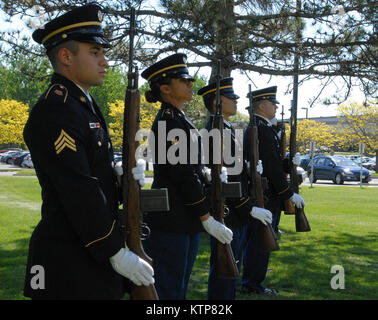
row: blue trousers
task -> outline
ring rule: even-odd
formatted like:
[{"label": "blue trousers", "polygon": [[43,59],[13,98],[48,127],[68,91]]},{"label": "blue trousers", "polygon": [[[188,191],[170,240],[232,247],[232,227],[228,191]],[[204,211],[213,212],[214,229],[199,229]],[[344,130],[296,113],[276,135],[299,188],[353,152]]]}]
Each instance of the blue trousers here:
[{"label": "blue trousers", "polygon": [[[213,253],[213,249],[215,244],[215,239],[212,237],[210,237],[211,252],[210,261],[210,269],[208,281],[208,300],[235,300],[235,290],[238,280],[218,279],[215,277],[214,266],[214,262],[215,258]],[[242,260],[243,250],[245,246],[247,238],[247,226],[242,226],[240,227],[230,228],[233,233],[233,239],[231,243],[231,247],[240,273]]]},{"label": "blue trousers", "polygon": [[[242,285],[249,288],[254,289],[264,288],[263,287],[262,283],[265,279],[269,261],[270,253],[262,250],[261,242],[261,238],[259,232],[259,225],[261,222],[253,218],[253,221],[248,225],[247,232],[247,239],[245,248],[244,253],[243,266]],[[280,216],[280,211],[273,211],[271,207],[266,209],[270,209],[272,213],[272,226],[273,230],[277,230]]]},{"label": "blue trousers", "polygon": [[151,228],[151,233],[148,239],[144,240],[143,245],[146,252],[153,260],[154,275],[155,281],[155,286],[160,300],[184,300],[186,295],[187,287],[192,269],[195,261],[199,246],[199,233],[192,234],[167,232]]}]

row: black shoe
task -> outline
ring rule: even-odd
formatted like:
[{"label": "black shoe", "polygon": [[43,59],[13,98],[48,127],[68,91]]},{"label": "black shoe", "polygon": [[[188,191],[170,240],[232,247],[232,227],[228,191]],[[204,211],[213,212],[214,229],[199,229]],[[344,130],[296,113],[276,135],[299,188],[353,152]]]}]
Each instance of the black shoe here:
[{"label": "black shoe", "polygon": [[241,287],[241,292],[245,294],[253,293],[254,294],[274,295],[276,295],[278,294],[278,292],[276,289],[272,289],[261,287],[255,288],[251,288],[244,286]]}]

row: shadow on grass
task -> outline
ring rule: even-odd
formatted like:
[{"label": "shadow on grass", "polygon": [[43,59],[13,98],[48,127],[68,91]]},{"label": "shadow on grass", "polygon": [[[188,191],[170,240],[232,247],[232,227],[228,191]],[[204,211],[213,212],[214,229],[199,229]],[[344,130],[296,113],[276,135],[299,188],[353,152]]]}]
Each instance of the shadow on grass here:
[{"label": "shadow on grass", "polygon": [[[371,232],[360,236],[350,234],[346,232],[329,235],[312,236],[310,232],[304,239],[300,233],[288,231],[283,234],[281,242],[281,250],[271,254],[270,266],[273,272],[268,272],[264,285],[278,289],[280,295],[274,296],[265,296],[240,293],[240,280],[237,287],[236,300],[284,300],[288,299],[293,300],[321,300],[325,299],[336,300],[363,299],[375,299],[378,291],[376,279],[376,273],[378,269],[377,253],[377,234]],[[209,267],[209,238],[202,233],[200,247],[189,284],[187,299],[205,300],[207,292],[207,282]],[[336,290],[331,288],[331,281],[333,277],[338,276],[339,272],[331,274],[331,268],[336,265],[343,266],[344,272],[345,288]]]},{"label": "shadow on grass", "polygon": [[19,239],[2,243],[0,247],[0,300],[13,300],[28,299],[23,296],[23,291],[27,259],[29,243],[30,238]]},{"label": "shadow on grass", "polygon": [[[345,232],[322,236],[312,236],[310,232],[305,238],[296,232],[286,231],[281,238],[281,250],[276,252],[272,253],[269,267],[272,268],[272,272],[268,272],[264,285],[268,287],[278,288],[279,296],[265,296],[241,294],[238,290],[235,299],[242,300],[292,300],[323,299],[338,300],[361,299],[376,299],[378,289],[376,279],[376,273],[378,269],[377,250],[377,234],[372,232],[361,236],[349,234]],[[2,243],[0,247],[0,300],[8,300],[25,299],[22,292],[24,283],[26,262],[29,242],[29,238],[23,238],[12,241]],[[209,265],[210,245],[208,235],[202,233],[200,247],[189,284],[187,299],[192,300],[206,300]],[[334,290],[331,286],[331,280],[336,274],[331,273],[331,268],[335,265],[343,266],[345,273],[345,289]]]},{"label": "shadow on grass", "polygon": [[[373,233],[359,236],[343,233],[338,233],[331,236],[317,237],[309,237],[301,242],[300,235],[294,236],[290,243],[283,243],[279,252],[272,254],[270,266],[273,271],[267,275],[267,283],[271,286],[280,290],[281,299],[376,299],[377,288],[376,277],[376,272],[378,268],[376,247],[377,235]],[[345,289],[332,289],[330,280],[337,275],[331,272],[331,268],[336,265],[342,266],[344,270]],[[241,294],[240,298],[247,298]]]}]

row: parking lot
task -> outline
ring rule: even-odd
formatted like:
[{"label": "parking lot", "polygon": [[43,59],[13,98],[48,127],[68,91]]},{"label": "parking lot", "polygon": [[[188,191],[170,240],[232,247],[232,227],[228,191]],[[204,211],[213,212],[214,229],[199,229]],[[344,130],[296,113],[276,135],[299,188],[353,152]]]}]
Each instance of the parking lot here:
[{"label": "parking lot", "polygon": [[[360,182],[351,181],[349,182],[344,182],[344,184],[340,185],[335,184],[331,181],[327,180],[317,180],[317,182],[312,184],[314,186],[312,187],[323,186],[325,187],[330,186],[339,186],[337,187],[344,186],[359,186],[360,184]],[[378,177],[372,177],[372,180],[368,183],[362,183],[362,186],[365,187],[378,187]],[[306,178],[302,185],[307,186],[311,186],[310,182],[308,178]]]},{"label": "parking lot", "polygon": [[[1,163],[0,164],[0,176],[12,176],[17,173],[18,170],[28,170],[28,169],[24,168],[21,168],[17,166]],[[319,180],[315,183],[313,183],[314,188],[315,187],[320,186],[324,187],[331,186],[358,186],[361,184],[358,182],[346,182],[342,185],[337,185],[330,181],[323,180]],[[378,187],[378,177],[373,177],[371,181],[368,183],[362,183],[363,187]],[[306,186],[310,186],[310,182],[308,178],[306,178],[302,185]],[[147,177],[146,178],[146,183],[152,183],[153,178]],[[3,170],[8,170],[6,171],[1,171]],[[33,170],[34,169],[29,169],[29,170]]]}]

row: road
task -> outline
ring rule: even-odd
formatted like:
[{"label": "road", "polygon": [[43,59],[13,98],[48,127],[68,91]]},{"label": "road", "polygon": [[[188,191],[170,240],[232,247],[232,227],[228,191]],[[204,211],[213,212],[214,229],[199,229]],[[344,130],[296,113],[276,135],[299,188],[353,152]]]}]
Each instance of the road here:
[{"label": "road", "polygon": [[[12,176],[17,173],[17,171],[21,169],[26,169],[24,168],[20,168],[20,167],[2,163],[0,163],[0,172],[0,176]],[[317,182],[312,185],[315,186],[319,186],[323,187],[332,186],[358,186],[361,184],[358,182],[346,182],[342,185],[337,185],[330,181],[323,180],[321,181],[318,180]],[[365,187],[378,187],[378,177],[373,177],[373,178],[368,184],[363,182],[362,186]],[[306,186],[310,186],[310,183],[308,178],[306,178],[302,185]],[[152,183],[153,179],[154,178],[148,177],[146,177],[146,183]],[[11,171],[1,171],[2,170],[13,170]]]}]

